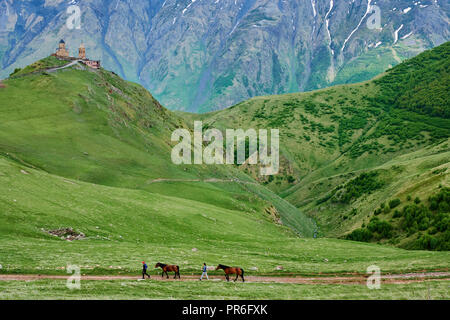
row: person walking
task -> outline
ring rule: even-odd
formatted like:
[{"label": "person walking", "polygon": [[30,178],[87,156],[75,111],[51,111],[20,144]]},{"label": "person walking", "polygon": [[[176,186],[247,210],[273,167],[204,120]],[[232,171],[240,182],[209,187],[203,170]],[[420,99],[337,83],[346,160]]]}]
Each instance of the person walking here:
[{"label": "person walking", "polygon": [[209,278],[207,274],[207,268],[206,263],[204,263],[202,269],[202,274],[199,280],[201,281],[204,275],[205,277],[206,275],[207,280],[209,280]]},{"label": "person walking", "polygon": [[145,275],[149,276],[147,277],[150,278],[150,276],[147,272],[147,267],[148,269],[147,263],[146,265],[145,261],[142,261],[143,266],[142,275],[142,279],[145,279]]}]

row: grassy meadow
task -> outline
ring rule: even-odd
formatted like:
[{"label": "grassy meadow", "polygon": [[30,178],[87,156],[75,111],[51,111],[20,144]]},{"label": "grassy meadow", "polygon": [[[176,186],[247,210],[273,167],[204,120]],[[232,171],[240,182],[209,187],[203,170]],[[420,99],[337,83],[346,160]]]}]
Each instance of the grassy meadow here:
[{"label": "grassy meadow", "polygon": [[38,280],[22,282],[15,281],[5,282],[0,281],[0,299],[115,299],[177,299],[181,297],[194,300],[201,299],[237,300],[241,299],[256,300],[270,299],[275,300],[314,300],[318,299],[337,300],[349,299],[354,300],[444,300],[449,298],[449,281],[431,281],[407,284],[381,284],[380,289],[369,289],[364,285],[330,284],[307,285],[270,283],[228,283],[221,281],[164,282],[147,280],[143,281],[120,280],[106,281],[82,281],[80,289],[71,290],[66,287],[66,280]]}]

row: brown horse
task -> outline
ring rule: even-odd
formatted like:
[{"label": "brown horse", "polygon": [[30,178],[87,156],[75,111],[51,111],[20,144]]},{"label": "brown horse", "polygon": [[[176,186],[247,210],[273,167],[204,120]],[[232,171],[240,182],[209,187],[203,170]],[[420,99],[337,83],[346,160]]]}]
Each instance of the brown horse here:
[{"label": "brown horse", "polygon": [[243,282],[245,282],[244,277],[244,271],[242,268],[236,267],[231,267],[220,264],[216,267],[216,270],[222,269],[224,270],[227,281],[229,281],[229,275],[232,274],[236,274],[236,278],[233,280],[236,281],[240,275],[240,278],[241,276]]},{"label": "brown horse", "polygon": [[156,268],[160,267],[162,270],[162,277],[164,277],[164,272],[166,275],[169,279],[168,272],[175,272],[174,280],[178,276],[179,279],[180,277],[179,266],[177,265],[169,265],[161,263],[158,262],[155,266],[155,268]]}]

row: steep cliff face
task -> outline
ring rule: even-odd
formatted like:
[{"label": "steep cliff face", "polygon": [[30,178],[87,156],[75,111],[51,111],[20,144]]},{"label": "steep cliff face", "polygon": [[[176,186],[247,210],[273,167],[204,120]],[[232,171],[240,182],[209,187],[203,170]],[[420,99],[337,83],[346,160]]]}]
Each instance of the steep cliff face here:
[{"label": "steep cliff face", "polygon": [[[310,90],[341,83],[355,82],[368,79],[407,58],[450,39],[449,17],[450,3],[439,0],[412,1],[402,0],[313,0],[291,1],[251,0],[116,0],[112,1],[102,0],[35,0],[23,1],[3,0],[0,4],[0,41],[1,77],[6,77],[14,68],[26,65],[52,52],[60,38],[64,37],[73,55],[81,41],[85,43],[89,57],[102,60],[103,65],[129,80],[142,83],[166,106],[173,109],[203,112],[223,108],[253,96]],[[81,10],[81,29],[69,29],[66,25],[68,6],[77,4]],[[380,24],[376,18],[379,12]]]}]

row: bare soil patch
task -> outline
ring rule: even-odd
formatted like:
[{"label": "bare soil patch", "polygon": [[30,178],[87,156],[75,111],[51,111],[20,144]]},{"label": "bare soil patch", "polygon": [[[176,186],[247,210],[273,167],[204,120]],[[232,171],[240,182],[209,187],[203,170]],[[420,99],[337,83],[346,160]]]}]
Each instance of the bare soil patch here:
[{"label": "bare soil patch", "polygon": [[63,240],[71,241],[83,239],[86,237],[84,233],[75,231],[73,228],[69,227],[70,228],[63,228],[52,230],[47,230],[41,229],[51,235],[56,236],[62,239]]}]

